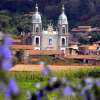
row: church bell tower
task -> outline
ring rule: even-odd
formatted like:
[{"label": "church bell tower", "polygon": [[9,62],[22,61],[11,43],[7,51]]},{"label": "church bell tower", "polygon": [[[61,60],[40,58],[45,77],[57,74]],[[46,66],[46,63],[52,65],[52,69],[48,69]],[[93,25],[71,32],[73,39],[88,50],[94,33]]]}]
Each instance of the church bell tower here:
[{"label": "church bell tower", "polygon": [[65,9],[63,4],[62,8],[62,12],[60,16],[59,15],[58,24],[58,46],[59,50],[66,51],[66,50],[68,47],[68,22],[67,17],[65,13]]},{"label": "church bell tower", "polygon": [[36,3],[35,12],[32,17],[33,30],[32,33],[32,45],[34,50],[41,50],[41,40],[42,26],[42,21],[41,16],[38,10],[38,6]]}]

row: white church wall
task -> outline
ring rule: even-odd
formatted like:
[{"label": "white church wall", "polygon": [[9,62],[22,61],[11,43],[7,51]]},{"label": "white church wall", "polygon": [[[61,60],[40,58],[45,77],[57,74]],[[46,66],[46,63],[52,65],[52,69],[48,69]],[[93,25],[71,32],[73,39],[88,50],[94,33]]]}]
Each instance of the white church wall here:
[{"label": "white church wall", "polygon": [[[42,37],[42,50],[57,50],[58,48],[57,39],[58,41],[58,36],[56,35],[43,34]],[[52,39],[52,44],[49,43],[49,39]]]}]

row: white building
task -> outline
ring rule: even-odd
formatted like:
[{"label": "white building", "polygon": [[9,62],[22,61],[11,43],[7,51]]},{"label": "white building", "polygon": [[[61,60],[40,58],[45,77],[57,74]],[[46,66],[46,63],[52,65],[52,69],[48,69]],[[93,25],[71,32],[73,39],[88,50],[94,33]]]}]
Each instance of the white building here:
[{"label": "white building", "polygon": [[47,29],[48,30],[44,30],[44,28],[42,26],[42,20],[41,15],[38,10],[38,6],[36,4],[35,11],[35,12],[32,17],[33,30],[32,33],[32,41],[33,49],[36,50],[61,50],[65,51],[66,49],[67,47],[68,49],[68,36],[69,38],[68,29],[68,22],[67,17],[64,11],[64,6],[62,6],[62,12],[58,19],[58,23],[56,32],[55,30],[54,30],[52,25],[49,25]]}]

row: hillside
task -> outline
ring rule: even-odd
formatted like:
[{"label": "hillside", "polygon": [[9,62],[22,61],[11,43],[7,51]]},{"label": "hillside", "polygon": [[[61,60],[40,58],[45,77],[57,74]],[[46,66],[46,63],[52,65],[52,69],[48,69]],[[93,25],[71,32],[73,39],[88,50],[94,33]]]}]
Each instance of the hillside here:
[{"label": "hillside", "polygon": [[51,18],[56,25],[58,17],[61,12],[61,5],[64,4],[69,23],[69,28],[75,27],[79,25],[89,25],[97,27],[100,27],[100,0],[0,0],[0,30],[6,32],[17,34],[21,34],[19,33],[23,31],[28,32],[30,32],[32,29],[31,21],[32,15],[32,11],[33,13],[36,2],[38,3],[39,7],[39,11],[41,12],[44,24],[44,27],[46,23],[47,25],[48,20],[51,20]]},{"label": "hillside", "polygon": [[69,20],[70,21],[70,25],[73,26],[81,23],[82,24],[86,24],[84,23],[88,24],[100,26],[100,24],[97,22],[100,21],[99,16],[100,18],[100,13],[99,15],[100,9],[100,0],[0,0],[0,10],[7,10],[13,13],[28,13],[32,11],[34,11],[34,6],[36,2],[39,4],[41,12],[45,15],[48,17],[46,18],[53,19],[51,18],[56,19],[56,16],[57,18],[60,12],[60,8],[62,3],[64,3],[66,8],[66,12]]}]

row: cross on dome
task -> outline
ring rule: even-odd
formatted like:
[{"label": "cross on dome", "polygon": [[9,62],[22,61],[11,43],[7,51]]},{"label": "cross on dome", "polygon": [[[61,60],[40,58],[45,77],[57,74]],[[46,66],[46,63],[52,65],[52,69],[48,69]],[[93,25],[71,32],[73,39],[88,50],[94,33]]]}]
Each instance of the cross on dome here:
[{"label": "cross on dome", "polygon": [[38,11],[38,4],[36,2],[36,7],[35,8],[37,13]]},{"label": "cross on dome", "polygon": [[63,4],[62,7],[62,11],[64,14],[65,9]]},{"label": "cross on dome", "polygon": [[66,17],[64,5],[62,5],[62,12],[60,16],[59,15],[58,24],[60,25],[64,25],[68,24],[67,15]]},{"label": "cross on dome", "polygon": [[42,23],[41,15],[40,14],[38,10],[38,4],[36,4],[35,9],[35,13],[33,15],[32,19],[32,23],[38,24]]}]

